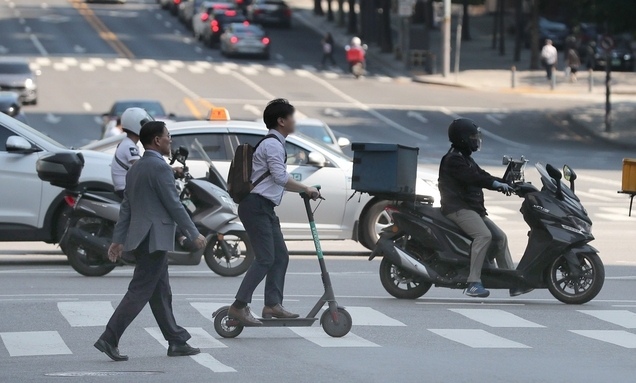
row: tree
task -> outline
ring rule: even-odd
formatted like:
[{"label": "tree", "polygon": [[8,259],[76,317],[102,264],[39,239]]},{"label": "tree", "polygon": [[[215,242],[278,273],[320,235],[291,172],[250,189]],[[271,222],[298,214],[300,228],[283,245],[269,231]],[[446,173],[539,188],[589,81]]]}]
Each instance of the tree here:
[{"label": "tree", "polygon": [[314,0],[314,6],[313,13],[316,15],[320,16],[324,15],[324,12],[322,6],[322,0]]},{"label": "tree", "polygon": [[469,14],[469,10],[470,0],[463,0],[462,25],[462,41],[470,41],[471,39],[470,28],[469,23],[470,19]]},{"label": "tree", "polygon": [[338,12],[337,23],[339,27],[343,27],[345,24],[344,2],[346,0],[338,0]]},{"label": "tree", "polygon": [[327,0],[327,20],[331,22],[334,21],[334,16],[332,4],[332,0]]},{"label": "tree", "polygon": [[539,18],[539,6],[540,0],[530,0],[531,16],[530,26],[531,32],[531,48],[530,69],[539,69],[539,32],[538,28]]}]

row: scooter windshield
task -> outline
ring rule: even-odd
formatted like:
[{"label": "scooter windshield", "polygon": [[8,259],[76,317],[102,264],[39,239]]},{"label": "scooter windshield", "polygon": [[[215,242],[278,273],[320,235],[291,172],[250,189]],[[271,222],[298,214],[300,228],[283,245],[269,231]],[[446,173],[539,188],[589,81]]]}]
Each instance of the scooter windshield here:
[{"label": "scooter windshield", "polygon": [[[562,181],[560,181],[562,190],[564,196],[563,201],[573,212],[579,215],[583,212],[586,216],[585,210],[581,203],[579,199],[569,187]],[[545,167],[542,163],[538,163],[534,165],[541,177],[541,181],[545,189],[546,189],[555,194],[557,190],[557,180],[553,179],[548,173]]]}]

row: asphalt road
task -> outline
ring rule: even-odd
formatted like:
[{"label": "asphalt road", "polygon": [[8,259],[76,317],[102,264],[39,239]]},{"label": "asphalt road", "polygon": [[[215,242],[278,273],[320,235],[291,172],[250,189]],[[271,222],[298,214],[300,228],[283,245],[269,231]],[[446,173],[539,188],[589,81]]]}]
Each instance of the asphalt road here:
[{"label": "asphalt road", "polygon": [[[633,298],[636,261],[631,257],[636,220],[627,216],[627,198],[618,195],[621,159],[633,153],[596,140],[566,121],[566,110],[586,105],[590,100],[490,93],[417,84],[403,77],[388,76],[388,72],[371,61],[367,78],[355,80],[338,67],[319,72],[320,37],[297,22],[291,31],[271,29],[272,60],[228,59],[192,40],[185,28],[152,1],[130,1],[125,5],[97,4],[60,0],[0,0],[0,54],[27,56],[35,69],[41,69],[39,105],[24,108],[31,125],[69,146],[79,146],[101,137],[98,117],[118,98],[156,98],[181,119],[203,118],[212,105],[226,106],[234,119],[256,120],[267,101],[275,97],[289,98],[302,115],[323,119],[338,134],[356,141],[394,142],[419,147],[421,165],[434,170],[448,147],[446,127],[457,116],[473,117],[483,128],[484,146],[475,158],[493,172],[504,172],[499,164],[502,155],[525,156],[533,163],[537,161],[571,165],[578,171],[577,192],[594,221],[595,242],[607,267],[608,279],[599,297],[587,306],[573,307],[560,304],[544,290],[511,300],[502,291],[477,305],[457,291],[435,289],[418,301],[398,301],[385,294],[377,276],[378,263],[344,257],[328,259],[340,303],[354,309],[354,336],[330,343],[316,326],[309,333],[280,329],[247,330],[236,340],[219,340],[212,328],[208,312],[216,304],[229,302],[240,280],[214,277],[205,267],[172,267],[176,315],[183,325],[200,329],[196,341],[209,356],[202,359],[166,359],[164,347],[151,336],[156,326],[147,309],[122,340],[122,350],[132,355],[130,363],[112,364],[91,347],[104,322],[125,291],[132,270],[121,269],[104,278],[90,279],[78,276],[56,255],[34,258],[24,253],[17,255],[0,243],[0,382],[81,381],[173,381],[176,375],[185,381],[230,380],[238,382],[318,382],[338,380],[350,382],[382,382],[392,380],[526,382],[563,380],[633,382],[634,366],[630,348],[636,348],[636,302]],[[287,307],[306,312],[322,290],[314,259],[293,259],[289,275]],[[487,193],[490,216],[507,231],[514,260],[518,261],[526,242],[527,227],[519,214],[520,199]],[[55,378],[44,374],[76,371],[129,371],[128,376]],[[347,242],[327,245],[338,254],[361,250],[358,245]],[[536,172],[528,166],[527,178],[538,183]],[[133,371],[152,371],[158,375],[132,375]],[[291,244],[293,248],[311,249],[308,244]],[[335,58],[344,67],[343,56]]]}]

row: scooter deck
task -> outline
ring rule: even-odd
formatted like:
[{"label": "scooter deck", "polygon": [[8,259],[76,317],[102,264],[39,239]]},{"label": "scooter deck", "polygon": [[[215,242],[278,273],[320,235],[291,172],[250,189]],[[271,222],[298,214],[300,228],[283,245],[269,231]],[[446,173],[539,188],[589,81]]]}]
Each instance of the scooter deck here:
[{"label": "scooter deck", "polygon": [[[243,326],[246,327],[309,327],[313,325],[319,318],[296,318],[292,319],[262,318],[256,318],[264,324],[261,326]],[[229,319],[227,325],[231,326],[235,326],[241,324],[236,320]]]}]

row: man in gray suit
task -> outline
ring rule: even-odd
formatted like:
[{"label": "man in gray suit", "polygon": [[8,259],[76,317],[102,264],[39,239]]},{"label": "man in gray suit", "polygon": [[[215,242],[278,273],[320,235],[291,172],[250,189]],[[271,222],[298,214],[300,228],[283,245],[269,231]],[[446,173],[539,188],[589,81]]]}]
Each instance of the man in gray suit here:
[{"label": "man in gray suit", "polygon": [[118,221],[115,227],[112,244],[109,249],[109,259],[114,262],[122,256],[123,251],[132,251],[136,258],[136,267],[127,292],[109,321],[104,332],[94,346],[115,361],[126,361],[128,357],[119,353],[118,347],[120,336],[148,302],[165,339],[169,342],[168,356],[181,356],[198,354],[201,350],[191,347],[185,342],[192,337],[185,329],[177,325],[172,311],[172,296],[168,274],[167,251],[172,251],[174,247],[175,230],[178,225],[184,234],[199,248],[205,247],[206,240],[198,231],[180,201],[174,182],[173,172],[163,157],[171,154],[171,137],[163,121],[152,121],[145,123],[140,132],[140,140],[145,149],[144,156],[132,166],[126,176],[126,187]]}]

